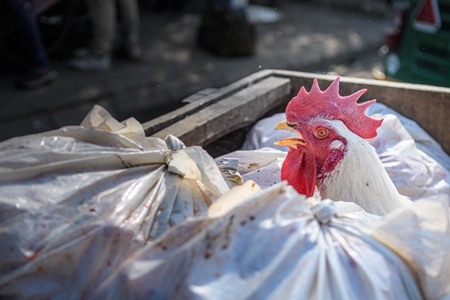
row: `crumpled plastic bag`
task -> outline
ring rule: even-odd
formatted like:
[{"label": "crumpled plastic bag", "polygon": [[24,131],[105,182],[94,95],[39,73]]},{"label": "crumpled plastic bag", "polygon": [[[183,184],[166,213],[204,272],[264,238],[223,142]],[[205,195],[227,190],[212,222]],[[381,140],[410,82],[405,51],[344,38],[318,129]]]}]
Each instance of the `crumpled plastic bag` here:
[{"label": "crumpled plastic bag", "polygon": [[[408,197],[413,200],[440,195],[450,195],[450,158],[442,149],[438,143],[414,122],[404,117],[380,103],[376,103],[366,112],[377,118],[384,118],[382,125],[377,131],[377,137],[367,140],[375,149],[383,165],[400,194]],[[288,147],[277,147],[272,144],[283,138],[292,136],[292,132],[281,130],[274,130],[276,124],[285,120],[285,114],[276,114],[270,117],[260,120],[250,131],[241,150],[257,150],[266,147],[274,147],[278,150],[287,151]],[[245,157],[258,156],[260,160],[269,160],[271,155],[269,151],[244,154],[245,151],[234,153],[229,153],[220,158],[227,158],[232,157],[237,159],[244,158],[239,166],[238,172],[244,172],[248,167],[244,165]],[[262,185],[267,178],[272,178],[275,170],[271,170],[266,173],[267,165],[264,170],[259,170],[259,177],[263,178]],[[277,164],[281,166],[278,162],[271,167],[276,168]],[[411,131],[415,139],[410,135]],[[280,157],[281,153],[275,156]],[[254,180],[259,184],[259,180]],[[406,124],[405,128],[402,124]]]},{"label": "crumpled plastic bag", "polygon": [[402,125],[397,117],[391,114],[385,115],[374,114],[373,117],[384,117],[383,125],[377,137],[368,141],[374,146],[381,161],[400,194],[407,196],[414,200],[440,194],[450,194],[450,173],[440,164],[428,155],[417,148],[415,142]]},{"label": "crumpled plastic bag", "polygon": [[134,118],[119,124],[103,109],[96,106],[80,126],[71,126],[40,134],[14,138],[0,143],[0,298],[79,299],[87,297],[109,274],[138,249],[176,224],[187,218],[206,214],[209,206],[229,189],[212,158],[199,147],[183,148],[182,143],[170,137],[167,143],[160,139],[146,138],[142,127]]},{"label": "crumpled plastic bag", "polygon": [[426,299],[450,299],[450,225],[447,205],[449,196],[440,195],[427,199],[415,201],[412,205],[392,212],[383,218],[373,222],[361,223],[359,229],[377,240],[388,247],[404,260],[410,268],[415,273],[424,295]]},{"label": "crumpled plastic bag", "polygon": [[218,165],[222,161],[231,159],[238,162],[235,169],[241,176],[244,181],[252,180],[258,184],[262,188],[268,187],[280,182],[281,171],[281,167],[286,157],[286,153],[273,148],[266,147],[261,149],[253,150],[240,150],[229,153],[214,159]]},{"label": "crumpled plastic bag", "polygon": [[[450,171],[450,159],[448,154],[444,151],[439,143],[435,140],[422,128],[414,121],[400,114],[394,110],[383,104],[378,102],[368,107],[365,114],[372,115],[378,114],[381,115],[395,115],[398,119],[403,127],[414,141],[417,148],[431,157],[446,169]],[[402,133],[400,134],[406,138],[408,138],[407,134]]]},{"label": "crumpled plastic bag", "polygon": [[[283,182],[260,191],[256,190],[247,192],[248,198],[231,208],[227,206],[227,196],[220,198],[210,207],[208,216],[191,219],[179,224],[143,248],[123,263],[121,267],[110,275],[94,294],[96,299],[150,298],[165,299],[439,299],[449,294],[448,272],[450,265],[446,251],[450,245],[449,225],[445,201],[436,201],[422,213],[421,208],[432,202],[412,204],[412,208],[402,208],[382,218],[363,212],[355,203],[324,201],[316,204],[313,199],[307,199]],[[229,193],[247,193],[236,189],[254,188],[250,186],[233,188]]]},{"label": "crumpled plastic bag", "polygon": [[229,158],[223,158],[225,159],[215,160],[218,167],[222,175],[230,188],[244,184],[244,181],[241,175],[238,171],[239,162],[237,159]]}]

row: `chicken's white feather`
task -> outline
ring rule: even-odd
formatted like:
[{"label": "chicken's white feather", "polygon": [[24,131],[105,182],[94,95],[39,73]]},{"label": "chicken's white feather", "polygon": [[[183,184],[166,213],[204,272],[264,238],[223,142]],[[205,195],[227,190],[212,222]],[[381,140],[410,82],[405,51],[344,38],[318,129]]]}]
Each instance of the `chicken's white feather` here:
[{"label": "chicken's white feather", "polygon": [[[345,155],[337,165],[335,169],[319,180],[317,184],[323,199],[330,199],[355,202],[368,212],[380,215],[383,215],[399,207],[410,204],[410,200],[399,194],[396,188],[383,167],[374,149],[368,142],[352,132],[339,120],[326,120],[336,131],[340,135],[345,138],[347,142]],[[335,148],[338,146],[345,147],[342,143],[339,145],[333,142],[330,147]]]}]

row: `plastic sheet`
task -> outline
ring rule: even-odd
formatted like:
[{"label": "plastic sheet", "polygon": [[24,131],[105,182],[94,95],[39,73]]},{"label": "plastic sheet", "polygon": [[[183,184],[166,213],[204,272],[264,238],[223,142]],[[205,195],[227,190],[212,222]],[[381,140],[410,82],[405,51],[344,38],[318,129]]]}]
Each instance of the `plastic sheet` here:
[{"label": "plastic sheet", "polygon": [[208,206],[229,189],[211,157],[199,147],[171,151],[163,140],[146,138],[141,125],[132,119],[120,124],[100,107],[95,107],[80,126],[67,127],[46,133],[16,138],[0,143],[0,293],[0,298],[80,299],[90,294],[103,279],[135,251],[171,227],[187,218],[206,214]]},{"label": "plastic sheet", "polygon": [[[445,213],[445,204],[436,200],[424,214],[420,213],[421,206],[417,206],[413,215],[409,209],[401,209],[383,218],[362,212],[355,204],[325,201],[314,206],[290,187],[281,183],[253,194],[225,214],[211,214],[217,218],[200,218],[181,223],[139,251],[107,279],[95,294],[98,299],[146,298],[169,299],[423,299],[439,299],[448,294],[449,283],[446,276],[449,265],[447,257],[443,252],[449,243],[448,218]],[[435,283],[428,287],[419,285],[427,283],[426,276],[417,276],[415,272],[424,265],[414,263],[418,259],[426,264],[432,262],[428,273]],[[225,203],[220,199],[209,208],[215,211]],[[411,268],[395,252],[405,257]],[[431,218],[433,214],[439,216],[436,220]],[[435,258],[432,250],[437,250]],[[401,242],[395,241],[396,236]]]},{"label": "plastic sheet", "polygon": [[426,299],[450,299],[450,230],[449,215],[447,207],[448,197],[442,195],[423,200],[418,200],[412,205],[391,213],[384,218],[373,222],[361,223],[359,227],[360,230],[370,235],[394,251],[398,256],[402,258],[415,273],[424,295]]}]

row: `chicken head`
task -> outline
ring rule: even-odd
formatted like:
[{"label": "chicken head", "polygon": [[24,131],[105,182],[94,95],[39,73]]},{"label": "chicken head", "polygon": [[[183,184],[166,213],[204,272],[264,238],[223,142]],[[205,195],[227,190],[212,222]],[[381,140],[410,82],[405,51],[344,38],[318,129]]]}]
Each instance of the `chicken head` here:
[{"label": "chicken head", "polygon": [[365,110],[377,100],[373,100],[360,104],[356,103],[359,98],[367,90],[361,90],[349,96],[339,96],[339,77],[337,77],[325,91],[320,90],[317,80],[315,80],[309,93],[302,87],[297,96],[290,101],[286,109],[286,121],[279,123],[275,129],[289,130],[297,135],[277,141],[274,145],[286,146],[290,148],[281,170],[281,179],[286,180],[300,193],[309,196],[313,196],[316,183],[319,187],[329,175],[335,173],[340,162],[347,154],[350,141],[356,135],[363,139],[375,137],[377,128],[381,125],[382,121],[370,117],[365,114]]}]

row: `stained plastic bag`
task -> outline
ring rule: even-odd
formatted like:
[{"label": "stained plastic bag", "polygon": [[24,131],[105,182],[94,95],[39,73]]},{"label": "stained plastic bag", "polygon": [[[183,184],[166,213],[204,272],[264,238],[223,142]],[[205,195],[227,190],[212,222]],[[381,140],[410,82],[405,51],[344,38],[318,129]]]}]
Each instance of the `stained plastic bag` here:
[{"label": "stained plastic bag", "polygon": [[[445,249],[450,246],[450,240],[445,201],[434,201],[425,213],[420,213],[421,207],[400,209],[384,218],[365,213],[354,203],[325,201],[316,205],[283,183],[258,191],[249,192],[250,197],[232,208],[222,209],[222,205],[227,205],[227,196],[216,201],[210,208],[209,218],[201,217],[179,224],[139,251],[110,276],[94,294],[97,299],[149,298],[166,299],[423,299],[439,299],[449,294],[448,270],[450,266]],[[428,278],[435,283],[428,286]],[[423,267],[429,268],[425,271],[418,269]],[[438,219],[430,218],[434,214]]]},{"label": "stained plastic bag", "polygon": [[120,124],[100,107],[95,107],[80,126],[72,126],[41,134],[19,137],[0,143],[0,298],[79,299],[86,297],[114,270],[129,256],[148,242],[178,223],[189,217],[205,215],[209,206],[229,189],[211,157],[199,147],[184,148],[180,142],[172,138],[167,141],[145,138],[142,126],[132,118]]}]

